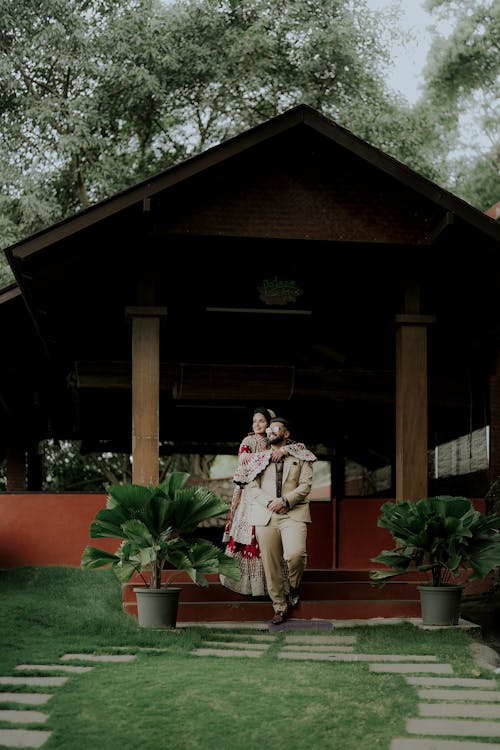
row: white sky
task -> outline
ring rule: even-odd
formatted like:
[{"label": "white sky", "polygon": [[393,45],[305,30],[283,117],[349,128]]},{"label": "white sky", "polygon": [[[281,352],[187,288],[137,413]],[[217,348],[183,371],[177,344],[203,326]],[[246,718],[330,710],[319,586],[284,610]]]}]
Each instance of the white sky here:
[{"label": "white sky", "polygon": [[419,84],[423,81],[422,74],[431,40],[431,34],[427,28],[435,23],[435,19],[425,12],[422,0],[366,0],[369,8],[375,10],[386,9],[395,5],[401,8],[402,13],[399,25],[404,31],[411,31],[411,39],[402,47],[396,45],[393,49],[393,65],[387,81],[390,87],[400,92],[413,104],[420,95]]}]

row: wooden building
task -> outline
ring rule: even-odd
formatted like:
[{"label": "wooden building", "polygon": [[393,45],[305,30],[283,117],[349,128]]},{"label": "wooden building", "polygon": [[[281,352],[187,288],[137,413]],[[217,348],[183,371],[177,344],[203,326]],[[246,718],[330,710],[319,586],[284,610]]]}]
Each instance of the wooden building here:
[{"label": "wooden building", "polygon": [[17,283],[0,294],[0,321],[5,349],[0,372],[0,455],[7,458],[8,486],[2,504],[37,495],[41,485],[38,445],[44,438],[79,439],[83,450],[131,451],[134,482],[156,482],[160,450],[210,454],[232,450],[249,428],[252,407],[265,404],[291,419],[296,435],[332,463],[332,500],[316,511],[321,520],[314,535],[313,565],[324,570],[367,569],[373,549],[376,512],[366,512],[365,500],[345,499],[345,463],[352,460],[372,469],[390,466],[391,482],[385,497],[418,499],[438,487],[429,476],[429,453],[435,446],[488,426],[489,468],[474,475],[454,479],[452,494],[484,496],[491,481],[500,475],[500,227],[497,222],[303,104],[10,247],[6,252]]}]

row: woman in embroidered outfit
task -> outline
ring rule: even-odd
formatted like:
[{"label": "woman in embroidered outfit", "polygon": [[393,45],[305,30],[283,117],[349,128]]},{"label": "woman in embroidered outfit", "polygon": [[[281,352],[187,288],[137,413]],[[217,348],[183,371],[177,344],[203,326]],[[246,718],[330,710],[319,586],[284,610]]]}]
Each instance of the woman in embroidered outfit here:
[{"label": "woman in embroidered outfit", "polygon": [[270,410],[260,407],[254,410],[252,425],[253,429],[241,442],[238,453],[239,463],[233,478],[235,485],[231,505],[223,535],[223,542],[226,543],[225,554],[237,558],[241,572],[241,577],[239,582],[221,575],[220,580],[225,587],[244,595],[261,596],[267,595],[267,590],[259,547],[255,534],[255,529],[248,521],[248,504],[246,499],[244,486],[253,479],[271,461],[280,461],[287,454],[302,460],[315,461],[316,457],[301,443],[291,442],[283,448],[275,451],[269,447],[266,430],[275,414]]}]

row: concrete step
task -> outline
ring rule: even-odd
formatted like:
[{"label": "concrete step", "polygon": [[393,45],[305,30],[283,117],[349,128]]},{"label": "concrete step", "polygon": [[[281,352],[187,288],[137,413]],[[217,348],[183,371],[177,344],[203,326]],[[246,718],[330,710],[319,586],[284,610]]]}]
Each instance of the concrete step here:
[{"label": "concrete step", "polygon": [[[295,616],[307,619],[368,619],[380,617],[385,618],[417,618],[421,615],[417,580],[411,576],[387,584],[381,588],[373,587],[368,571],[306,570],[301,587],[301,602],[294,612]],[[230,621],[266,621],[272,618],[272,608],[268,598],[243,596],[222,586],[217,575],[206,576],[210,584],[206,587],[196,586],[184,572],[176,575],[170,584],[182,588],[179,600],[178,622],[201,621],[213,622]],[[136,596],[132,588],[143,584],[141,579],[135,578],[123,586],[123,605],[126,612],[137,618]]]}]

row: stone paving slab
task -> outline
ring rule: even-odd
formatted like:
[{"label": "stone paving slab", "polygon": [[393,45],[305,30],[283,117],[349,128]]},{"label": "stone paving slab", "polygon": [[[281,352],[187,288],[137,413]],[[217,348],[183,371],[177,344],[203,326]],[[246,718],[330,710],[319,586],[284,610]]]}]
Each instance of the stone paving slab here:
[{"label": "stone paving slab", "polygon": [[80,666],[73,666],[57,664],[52,665],[44,664],[22,664],[16,666],[15,669],[21,671],[58,671],[68,673],[85,673],[91,671],[94,667]]},{"label": "stone paving slab", "polygon": [[329,636],[319,635],[309,635],[305,634],[301,635],[295,635],[287,633],[285,636],[285,643],[320,644],[354,644],[358,641],[356,636],[347,636],[333,635]]},{"label": "stone paving slab", "polygon": [[420,703],[418,707],[420,717],[474,718],[483,719],[500,719],[500,705],[475,703],[474,704],[460,703],[436,703],[432,704],[424,703]]},{"label": "stone paving slab", "polygon": [[306,630],[307,631],[333,631],[333,626],[331,620],[321,619],[309,619],[289,618],[280,624],[273,624],[270,620],[268,623],[268,629],[271,633]]},{"label": "stone paving slab", "polygon": [[269,649],[270,644],[242,642],[230,642],[208,641],[203,641],[204,647],[214,647],[212,648],[222,647],[236,649],[245,649],[260,650],[264,651]]},{"label": "stone paving slab", "polygon": [[422,672],[440,674],[452,674],[453,672],[452,666],[448,664],[430,663],[421,664],[413,663],[403,663],[399,664],[370,664],[370,671],[381,673],[415,673]]},{"label": "stone paving slab", "polygon": [[[231,639],[235,641],[239,640],[243,640],[247,641],[251,637],[252,641],[272,643],[276,641],[276,636],[272,634],[268,633],[264,634],[256,633],[244,634],[231,634]],[[306,638],[312,636],[305,636]],[[311,637],[314,638],[314,636]]]},{"label": "stone paving slab", "polygon": [[226,649],[204,648],[199,648],[192,651],[191,653],[198,656],[204,656],[211,655],[225,657],[232,657],[236,656],[245,657],[262,657],[262,651],[254,650],[245,649],[247,650]]},{"label": "stone paving slab", "polygon": [[494,679],[478,678],[441,677],[409,676],[405,678],[406,684],[421,686],[434,686],[451,687],[453,686],[471,688],[486,688],[497,689],[497,684]]},{"label": "stone paving slab", "polygon": [[[396,625],[405,624],[409,623],[418,628],[426,630],[451,629],[458,629],[465,630],[472,633],[481,631],[481,627],[477,624],[461,618],[456,626],[441,626],[423,625],[422,618],[392,618],[376,617],[367,619],[348,619],[344,620],[336,619],[321,621],[331,623],[334,630],[348,629],[361,626]],[[252,621],[232,621],[210,622],[188,621],[184,622],[178,622],[176,626],[176,631],[187,628],[232,629],[244,629],[268,632],[269,626],[269,621],[256,622]],[[304,623],[311,623],[307,619]]]},{"label": "stone paving slab", "polygon": [[[295,652],[287,651],[286,645],[279,654],[279,658],[304,659],[312,658],[316,660],[322,658],[329,661],[344,662],[381,662],[384,664],[390,662],[404,662],[400,665],[403,669],[399,671],[415,672],[416,671],[433,671],[433,667],[439,666],[443,668],[447,667],[449,668],[436,671],[452,671],[450,665],[441,665],[431,664],[428,660],[436,660],[436,656],[431,656],[423,657],[419,655],[417,656],[382,654],[344,653],[320,653],[319,650],[310,651],[302,650]],[[415,663],[405,663],[408,658],[422,661],[427,660],[422,665],[416,661]]]},{"label": "stone paving slab", "polygon": [[500,744],[494,743],[488,743],[464,740],[465,741],[455,740],[421,739],[413,738],[397,738],[392,740],[389,750],[500,750]]},{"label": "stone paving slab", "polygon": [[20,685],[43,686],[62,686],[67,682],[68,677],[59,676],[41,677],[12,677],[0,676],[0,685]]},{"label": "stone paving slab", "polygon": [[[136,654],[102,654],[68,653],[61,656],[61,661],[78,660],[82,660],[96,662],[124,663],[132,661],[136,658]],[[164,649],[153,649],[160,651],[164,651]],[[67,669],[72,669],[71,667],[67,667]],[[93,669],[91,667],[84,669]]]},{"label": "stone paving slab", "polygon": [[48,718],[48,714],[38,711],[26,710],[6,709],[4,710],[0,709],[0,721],[7,721],[13,723],[44,723]]},{"label": "stone paving slab", "polygon": [[312,644],[311,642],[307,644],[287,644],[282,646],[282,650],[295,651],[301,651],[307,654],[310,650],[318,653],[353,653],[354,647],[352,646]]},{"label": "stone paving slab", "polygon": [[302,652],[279,652],[277,656],[280,659],[286,660],[309,661],[339,662],[339,660],[332,658],[336,655],[327,653],[317,653],[312,651],[307,653],[300,651]]},{"label": "stone paving slab", "polygon": [[[136,654],[132,651],[136,650],[140,652],[153,652],[164,653],[170,651],[169,647],[153,647],[121,646],[115,646],[117,647],[112,647],[114,651],[126,651],[130,652],[127,657],[135,658]],[[85,658],[88,659],[91,655],[86,653]],[[104,656],[112,656],[115,654],[107,654]],[[65,655],[60,659],[62,659],[71,655]],[[96,656],[101,656],[99,655],[93,655]],[[73,655],[70,656],[73,658]]]},{"label": "stone paving slab", "polygon": [[217,629],[234,629],[259,631],[269,633],[269,622],[237,621],[206,622],[192,621],[187,621],[185,622],[177,622],[176,626],[176,630],[181,630],[187,628],[195,628],[216,630]]},{"label": "stone paving slab", "polygon": [[446,689],[421,689],[416,692],[421,700],[435,700],[454,701],[459,700],[468,701],[491,702],[500,702],[500,691],[489,690]]},{"label": "stone paving slab", "polygon": [[0,744],[2,747],[17,748],[37,748],[42,746],[51,735],[51,731],[35,730],[11,729],[0,729]]},{"label": "stone paving slab", "polygon": [[406,724],[406,731],[410,733],[419,734],[456,736],[465,737],[500,737],[500,722],[476,720],[419,719],[409,719]]},{"label": "stone paving slab", "polygon": [[52,696],[52,694],[35,693],[18,693],[0,692],[0,703],[11,702],[34,705],[41,705],[47,703]]}]

